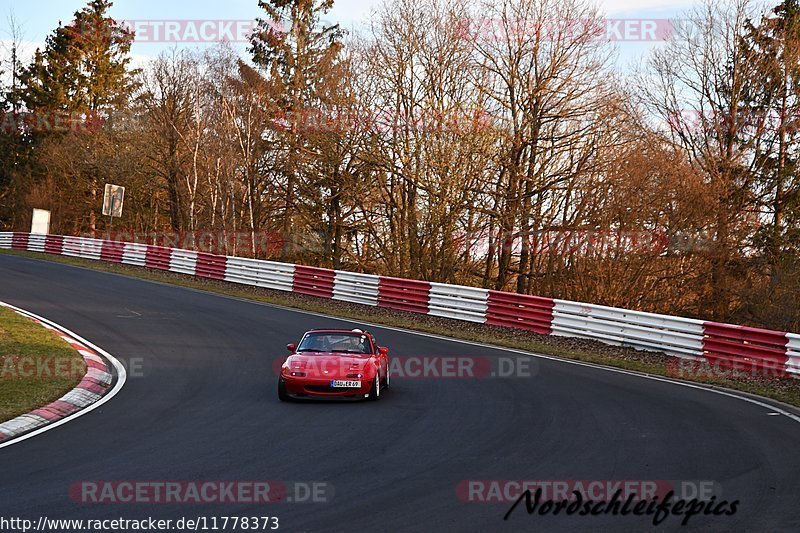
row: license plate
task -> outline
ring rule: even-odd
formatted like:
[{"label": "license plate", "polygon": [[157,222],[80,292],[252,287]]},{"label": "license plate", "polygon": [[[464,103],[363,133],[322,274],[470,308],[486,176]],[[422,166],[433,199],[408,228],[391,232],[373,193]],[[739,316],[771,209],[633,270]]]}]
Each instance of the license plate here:
[{"label": "license plate", "polygon": [[330,386],[333,388],[361,388],[361,381],[345,380],[331,380]]}]

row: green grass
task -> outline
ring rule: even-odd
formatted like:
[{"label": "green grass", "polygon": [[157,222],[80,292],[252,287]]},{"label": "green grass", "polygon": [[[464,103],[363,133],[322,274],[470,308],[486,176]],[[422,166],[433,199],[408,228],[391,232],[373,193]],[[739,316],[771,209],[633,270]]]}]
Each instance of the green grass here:
[{"label": "green grass", "polygon": [[59,398],[72,389],[81,379],[86,370],[86,366],[82,358],[75,349],[53,332],[7,308],[0,307],[0,423],[43,406]]},{"label": "green grass", "polygon": [[676,360],[663,354],[610,346],[598,342],[535,334],[527,331],[464,322],[382,308],[367,306],[236,284],[162,271],[60,256],[52,256],[29,252],[2,250],[0,252],[34,259],[45,260],[102,271],[250,300],[326,314],[362,322],[368,322],[515,349],[676,379],[700,383],[714,387],[731,389],[773,399],[791,405],[800,406],[800,379],[749,375],[741,372],[729,375],[717,375],[704,372],[676,375],[674,368]]}]

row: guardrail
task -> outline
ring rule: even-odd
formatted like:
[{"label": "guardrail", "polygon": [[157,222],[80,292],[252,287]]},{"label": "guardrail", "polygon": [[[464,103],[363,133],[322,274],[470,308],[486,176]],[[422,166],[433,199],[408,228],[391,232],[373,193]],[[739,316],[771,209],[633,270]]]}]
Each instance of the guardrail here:
[{"label": "guardrail", "polygon": [[435,316],[480,323],[485,323],[488,304],[488,290],[484,289],[436,283],[431,282],[428,303],[428,314]]},{"label": "guardrail", "polygon": [[334,291],[334,282],[335,274],[333,270],[307,266],[295,265],[294,276],[293,292],[314,296],[328,298],[332,298]]},{"label": "guardrail", "polygon": [[415,280],[411,280],[379,276],[379,283],[378,306],[419,313],[428,314],[429,310],[428,303],[431,285],[427,282]]},{"label": "guardrail", "polygon": [[787,346],[789,339],[785,333],[733,325],[705,322],[704,327],[704,350],[706,358],[714,365],[742,369],[756,369],[770,372],[781,371],[789,371],[787,364],[788,359]]},{"label": "guardrail", "polygon": [[555,335],[592,339],[612,344],[646,350],[655,350],[678,356],[699,357],[703,355],[704,326],[702,321],[654,314],[561,300],[555,300],[552,329]]},{"label": "guardrail", "polygon": [[257,286],[275,290],[292,292],[294,281],[294,265],[244,258],[228,257],[225,280],[234,283]]},{"label": "guardrail", "polygon": [[795,374],[800,374],[800,335],[789,333],[787,335],[788,340],[787,349],[787,354],[788,358],[786,364],[786,371]]},{"label": "guardrail", "polygon": [[378,306],[379,290],[379,277],[374,275],[361,274],[339,271],[335,271],[333,299],[373,306]]},{"label": "guardrail", "polygon": [[524,329],[547,335],[552,332],[554,299],[495,291],[489,291],[487,313],[487,324]]},{"label": "guardrail", "polygon": [[348,272],[269,261],[214,255],[208,253],[136,243],[105,241],[93,238],[5,232],[0,232],[0,249],[15,249],[146,267],[230,282],[374,306],[378,306],[464,321],[530,330],[542,334],[584,338],[637,349],[662,352],[677,357],[705,360],[718,367],[744,369],[800,376],[800,335],[568,301],[469,287]]}]

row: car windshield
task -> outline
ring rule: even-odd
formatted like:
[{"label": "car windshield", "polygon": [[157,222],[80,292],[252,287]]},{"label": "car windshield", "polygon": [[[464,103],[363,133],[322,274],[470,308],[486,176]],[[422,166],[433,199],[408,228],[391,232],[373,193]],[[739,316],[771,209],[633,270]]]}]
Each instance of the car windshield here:
[{"label": "car windshield", "polygon": [[367,336],[361,333],[309,333],[303,339],[297,349],[297,352],[314,352],[337,353],[370,354],[370,344]]}]

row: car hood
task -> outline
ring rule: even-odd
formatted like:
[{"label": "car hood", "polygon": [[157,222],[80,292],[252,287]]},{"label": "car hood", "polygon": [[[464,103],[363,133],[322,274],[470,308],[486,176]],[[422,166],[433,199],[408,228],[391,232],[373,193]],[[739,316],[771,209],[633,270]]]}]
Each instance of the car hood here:
[{"label": "car hood", "polygon": [[345,378],[348,374],[363,373],[369,362],[371,356],[367,354],[353,354],[312,352],[292,354],[286,361],[285,365],[292,371],[302,371],[309,377]]}]

